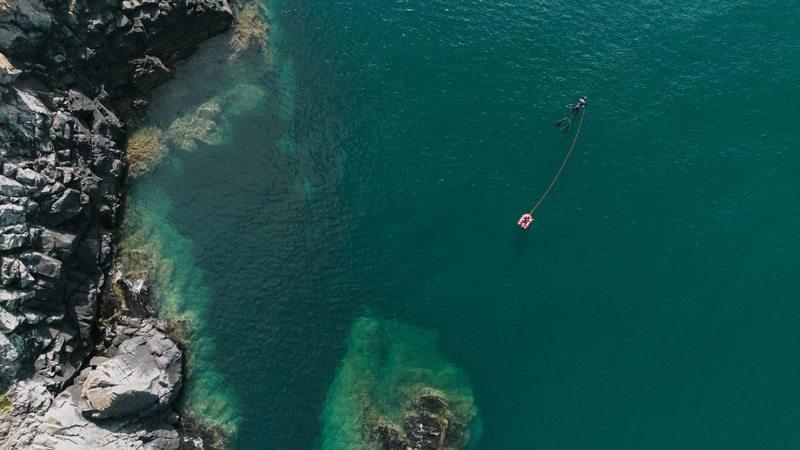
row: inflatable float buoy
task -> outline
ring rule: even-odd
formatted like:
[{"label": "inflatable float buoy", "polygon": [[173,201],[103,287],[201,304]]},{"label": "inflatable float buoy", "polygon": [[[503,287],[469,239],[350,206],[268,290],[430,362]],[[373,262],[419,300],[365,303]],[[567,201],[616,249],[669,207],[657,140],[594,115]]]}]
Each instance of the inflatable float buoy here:
[{"label": "inflatable float buoy", "polygon": [[526,229],[529,227],[533,220],[531,215],[529,214],[524,214],[518,221],[518,225],[524,229]]}]

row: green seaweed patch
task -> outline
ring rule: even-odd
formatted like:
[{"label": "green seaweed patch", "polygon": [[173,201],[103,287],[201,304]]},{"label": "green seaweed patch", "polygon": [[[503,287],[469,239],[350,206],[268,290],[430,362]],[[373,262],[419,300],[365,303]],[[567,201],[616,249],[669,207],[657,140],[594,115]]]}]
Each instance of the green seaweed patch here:
[{"label": "green seaweed patch", "polygon": [[468,378],[464,372],[446,361],[436,348],[437,333],[392,321],[369,318],[359,318],[353,324],[348,340],[348,349],[331,387],[322,414],[322,449],[356,449],[371,450],[387,448],[424,448],[449,450],[471,448],[479,438],[482,427]]},{"label": "green seaweed patch", "polygon": [[163,160],[167,153],[167,148],[164,142],[164,134],[158,127],[152,126],[146,126],[135,131],[129,136],[126,152],[129,165],[129,175],[134,178],[154,170]]},{"label": "green seaweed patch", "polygon": [[231,55],[231,60],[237,59],[251,50],[259,51],[265,57],[269,57],[270,42],[269,35],[269,22],[265,11],[262,5],[256,2],[249,2],[233,9],[236,20],[234,24],[230,42],[233,52]]},{"label": "green seaweed patch", "polygon": [[10,414],[12,407],[13,409],[13,404],[11,400],[7,397],[5,396],[6,390],[3,390],[0,394],[0,412],[8,414],[9,412]]},{"label": "green seaweed patch", "polygon": [[213,146],[218,146],[229,142],[231,138],[231,126],[227,118],[223,113],[218,99],[214,99],[201,105],[194,111],[175,120],[166,131],[167,139],[185,151],[192,152],[198,149],[198,141]]}]

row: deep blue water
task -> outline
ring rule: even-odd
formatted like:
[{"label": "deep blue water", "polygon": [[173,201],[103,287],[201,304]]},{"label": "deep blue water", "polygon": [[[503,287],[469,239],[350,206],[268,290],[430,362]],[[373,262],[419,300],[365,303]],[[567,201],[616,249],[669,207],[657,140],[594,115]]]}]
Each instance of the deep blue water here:
[{"label": "deep blue water", "polygon": [[[245,78],[269,94],[246,115],[231,117],[230,141],[191,152],[172,151],[173,162],[145,181],[164,190],[173,203],[166,221],[193,244],[193,259],[210,291],[207,332],[217,349],[213,362],[241,398],[243,423],[237,437],[238,448],[309,449],[319,439],[322,406],[346,348],[346,335],[355,318],[371,314],[439,332],[439,351],[469,376],[484,426],[477,448],[792,448],[800,441],[800,208],[800,127],[800,4],[796,1],[617,2],[363,1],[268,2],[280,38],[273,41],[280,55],[271,70],[226,71],[224,57],[213,58],[226,38],[210,43],[178,76],[175,83],[192,86],[191,95],[169,86],[150,112],[162,126]],[[532,208],[552,181],[574,139],[554,127],[575,98],[589,99],[577,144],[556,185],[538,208],[528,231],[514,225],[519,216]]]}]

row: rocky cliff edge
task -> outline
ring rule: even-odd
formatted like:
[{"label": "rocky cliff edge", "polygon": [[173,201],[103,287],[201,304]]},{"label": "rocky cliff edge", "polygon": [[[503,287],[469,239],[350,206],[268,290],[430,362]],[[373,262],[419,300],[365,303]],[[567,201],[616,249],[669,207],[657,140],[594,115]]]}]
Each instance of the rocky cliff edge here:
[{"label": "rocky cliff edge", "polygon": [[201,41],[230,27],[233,17],[227,0],[76,0],[69,2],[38,0],[0,0],[0,394],[0,448],[179,448],[180,441],[173,425],[179,420],[168,406],[180,390],[181,351],[150,322],[134,319],[124,324],[105,360],[89,359],[96,347],[98,301],[105,284],[113,250],[121,181],[126,168],[124,116],[145,105],[148,91],[168,78],[178,63],[186,59]]}]

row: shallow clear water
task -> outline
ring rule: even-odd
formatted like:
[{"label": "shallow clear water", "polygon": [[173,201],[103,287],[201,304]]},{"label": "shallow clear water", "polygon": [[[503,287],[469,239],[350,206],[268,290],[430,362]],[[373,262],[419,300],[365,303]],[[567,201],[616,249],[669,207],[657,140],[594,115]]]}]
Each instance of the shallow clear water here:
[{"label": "shallow clear water", "polygon": [[[800,101],[800,3],[793,1],[619,2],[387,1],[268,2],[274,16],[272,69],[229,70],[218,49],[227,37],[209,43],[163,92],[149,113],[162,126],[243,81],[261,87],[267,95],[244,113],[229,113],[230,138],[218,146],[202,144],[192,153],[174,149],[171,162],[140,182],[138,190],[160,189],[172,202],[165,221],[191,243],[191,256],[173,263],[201,270],[208,297],[204,333],[217,349],[210,361],[236,391],[243,420],[236,440],[239,448],[307,449],[319,444],[323,405],[345,351],[348,331],[358,316],[384,317],[438,332],[438,351],[469,376],[484,428],[477,448],[786,448],[800,441],[800,326],[800,159],[797,117]],[[577,97],[587,95],[589,104],[575,149],[556,185],[536,211],[534,224],[525,232],[514,223],[536,203],[555,175],[573,140],[553,127]]]}]

